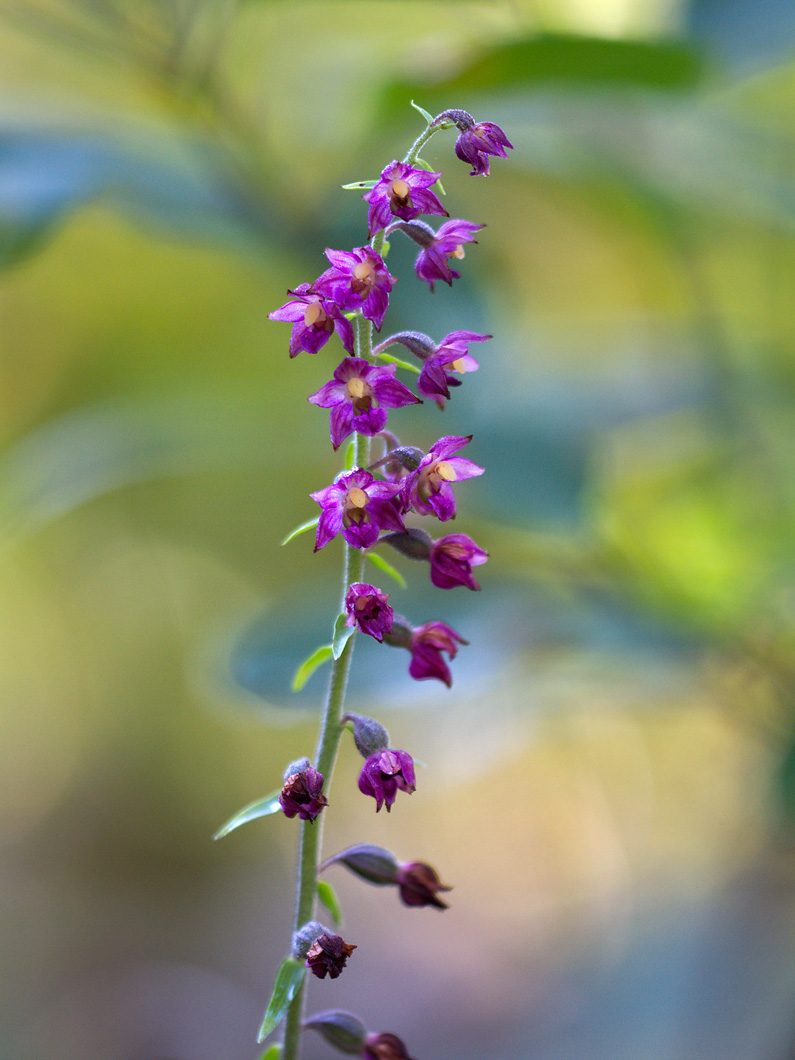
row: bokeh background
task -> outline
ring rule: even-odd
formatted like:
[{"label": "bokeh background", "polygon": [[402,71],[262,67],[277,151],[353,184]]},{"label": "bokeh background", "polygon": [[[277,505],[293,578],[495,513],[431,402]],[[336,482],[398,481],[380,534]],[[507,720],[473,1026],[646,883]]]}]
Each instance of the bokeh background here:
[{"label": "bokeh background", "polygon": [[[461,327],[496,335],[446,411],[396,412],[397,430],[424,447],[444,433],[475,433],[471,454],[488,473],[461,488],[458,526],[491,551],[480,594],[432,590],[425,571],[398,559],[410,588],[392,587],[393,603],[417,622],[443,618],[472,641],[454,663],[454,690],[408,681],[405,654],[360,644],[349,707],[377,715],[423,763],[417,794],[379,817],[356,789],[357,753],[344,745],[327,820],[326,852],[363,840],[433,863],[454,887],[450,911],[414,910],[334,869],[348,937],[360,947],[341,980],[312,983],[310,1006],[352,1008],[373,1029],[399,1032],[419,1060],[791,1060],[795,1052],[795,663],[794,432],[795,10],[787,0],[326,0],[3,0],[0,4],[0,512],[0,979],[0,1056],[14,1060],[255,1060],[256,1032],[284,948],[292,906],[295,822],[269,817],[214,843],[211,834],[235,809],[275,788],[286,762],[313,750],[322,671],[295,697],[289,674],[328,633],[337,606],[338,542],[313,558],[310,534],[279,548],[285,532],[314,513],[307,495],[336,473],[325,416],[304,401],[327,378],[339,348],[288,361],[288,326],[266,320],[291,287],[323,269],[322,248],[362,244],[365,205],[341,183],[374,177],[422,128],[411,98],[432,112],[454,106],[503,125],[516,149],[477,181],[453,155],[453,134],[436,136],[425,156],[443,172],[451,215],[487,223],[455,286],[430,294],[413,276],[411,249],[395,241],[389,267],[401,277],[385,327],[442,334]],[[334,1055],[320,1038],[308,1036],[306,1060]]]}]

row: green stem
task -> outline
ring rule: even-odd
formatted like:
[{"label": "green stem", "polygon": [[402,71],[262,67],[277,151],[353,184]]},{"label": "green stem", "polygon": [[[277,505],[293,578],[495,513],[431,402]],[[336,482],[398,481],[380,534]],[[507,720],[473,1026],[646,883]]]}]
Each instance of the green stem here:
[{"label": "green stem", "polygon": [[440,126],[434,127],[427,125],[425,129],[415,141],[405,156],[403,161],[408,164],[413,165],[419,155],[420,150],[430,139],[436,132],[440,131]]},{"label": "green stem", "polygon": [[[328,796],[343,727],[344,701],[355,641],[354,636],[349,638],[339,658],[332,663],[315,756],[315,767],[324,777],[323,792]],[[302,821],[298,863],[297,897],[295,930],[314,918],[317,894],[317,883],[322,845],[324,813],[313,822]],[[286,1019],[281,1060],[298,1060],[305,999],[305,980],[290,1004]],[[365,562],[364,551],[345,544],[345,553],[342,598],[340,612],[344,612],[344,601],[351,584],[362,580]],[[372,324],[360,316],[355,319],[357,356],[364,357],[372,356]],[[355,466],[363,468],[370,463],[370,438],[355,434]]]}]

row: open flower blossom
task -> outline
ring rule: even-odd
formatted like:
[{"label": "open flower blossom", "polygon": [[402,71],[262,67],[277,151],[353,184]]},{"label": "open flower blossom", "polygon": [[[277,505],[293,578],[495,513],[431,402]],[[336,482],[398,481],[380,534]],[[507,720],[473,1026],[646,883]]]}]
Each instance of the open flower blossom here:
[{"label": "open flower blossom", "polygon": [[354,350],[354,336],[351,324],[342,314],[337,304],[317,292],[312,285],[304,283],[289,292],[295,299],[268,314],[270,320],[292,322],[293,326],[290,342],[290,356],[294,357],[303,350],[314,355],[327,342],[334,330],[338,333],[345,349],[352,354]]},{"label": "open flower blossom", "polygon": [[279,797],[279,803],[284,813],[289,819],[298,815],[301,820],[314,821],[329,802],[322,792],[324,776],[309,765],[287,777]]},{"label": "open flower blossom", "polygon": [[332,980],[339,976],[346,965],[347,959],[358,946],[346,943],[341,936],[324,932],[316,938],[307,952],[305,963],[316,977],[323,979],[328,974]]},{"label": "open flower blossom", "polygon": [[381,367],[372,366],[362,358],[346,357],[333,373],[333,378],[308,399],[311,404],[330,409],[330,433],[333,446],[336,450],[344,439],[354,432],[373,437],[383,429],[387,421],[387,408],[398,408],[421,401],[404,384],[395,378],[396,366],[392,364]]},{"label": "open flower blossom", "polygon": [[448,904],[438,897],[440,891],[450,891],[451,887],[442,883],[435,869],[426,863],[422,862],[412,862],[399,865],[395,879],[399,889],[400,897],[404,904],[411,907],[419,907],[432,906],[441,910],[448,908]]},{"label": "open flower blossom", "polygon": [[452,675],[442,653],[447,654],[451,660],[457,655],[457,644],[468,644],[466,640],[451,627],[439,621],[432,621],[412,630],[409,648],[412,656],[409,668],[409,675],[416,680],[437,679],[443,682],[449,688],[452,684]]},{"label": "open flower blossom", "polygon": [[351,472],[341,475],[330,486],[309,494],[322,508],[317,529],[315,551],[321,549],[340,532],[347,543],[356,548],[367,548],[376,542],[381,529],[405,531],[398,505],[392,501],[403,489],[402,484],[378,481],[367,471],[355,467]]},{"label": "open flower blossom", "polygon": [[352,583],[346,595],[345,606],[347,613],[346,625],[350,627],[356,626],[362,632],[367,634],[382,643],[384,633],[391,629],[394,613],[392,607],[387,603],[389,596],[376,587],[366,583]]},{"label": "open flower blossom", "polygon": [[431,226],[421,221],[394,221],[385,231],[387,238],[394,230],[400,230],[422,248],[415,261],[415,271],[418,277],[427,282],[432,292],[436,280],[441,280],[451,286],[454,278],[460,278],[460,273],[451,268],[449,261],[450,257],[461,261],[465,255],[463,243],[476,241],[473,233],[486,226],[462,220],[451,220],[446,222],[435,232]]},{"label": "open flower blossom", "polygon": [[436,214],[448,216],[440,200],[430,189],[443,174],[414,168],[407,163],[395,160],[383,169],[379,182],[361,198],[369,203],[368,221],[370,239],[380,230],[388,226],[395,216],[409,221],[422,214]]},{"label": "open flower blossom", "polygon": [[444,398],[450,398],[449,386],[458,385],[458,381],[449,375],[450,371],[463,374],[475,371],[479,368],[479,362],[468,352],[470,343],[488,341],[492,336],[463,330],[448,333],[440,342],[433,353],[424,360],[417,385],[419,391],[423,396],[439,401]]},{"label": "open flower blossom", "polygon": [[415,790],[415,774],[412,756],[401,750],[385,749],[369,756],[366,760],[359,778],[358,785],[361,792],[376,799],[376,812],[380,811],[383,805],[390,811],[399,790],[412,794]]},{"label": "open flower blossom", "polygon": [[451,482],[483,475],[484,469],[468,459],[452,456],[471,441],[471,437],[445,436],[437,441],[422,459],[417,469],[405,477],[403,498],[405,510],[412,509],[420,514],[435,514],[440,521],[447,521],[456,515],[456,505]]},{"label": "open flower blossom", "polygon": [[397,280],[389,273],[381,256],[367,245],[348,251],[326,249],[325,254],[332,267],[324,272],[314,283],[314,289],[324,297],[334,302],[343,311],[358,310],[380,330],[388,303],[389,292]]},{"label": "open flower blossom", "polygon": [[458,158],[473,166],[470,175],[489,175],[489,156],[507,158],[506,148],[514,148],[503,131],[497,124],[490,122],[473,123],[472,126],[461,131],[455,145],[455,152]]},{"label": "open flower blossom", "polygon": [[435,540],[431,545],[429,557],[431,583],[440,588],[447,589],[462,585],[472,590],[479,590],[480,586],[472,572],[472,568],[485,563],[488,558],[488,553],[477,545],[467,534],[450,534]]}]

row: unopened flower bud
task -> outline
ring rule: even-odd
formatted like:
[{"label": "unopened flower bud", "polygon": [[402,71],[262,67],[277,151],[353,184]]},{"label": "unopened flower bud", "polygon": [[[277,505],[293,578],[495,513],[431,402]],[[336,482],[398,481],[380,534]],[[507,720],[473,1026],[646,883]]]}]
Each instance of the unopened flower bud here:
[{"label": "unopened flower bud", "polygon": [[344,1010],[329,1010],[312,1015],[304,1021],[303,1026],[316,1031],[322,1035],[327,1042],[342,1052],[354,1054],[360,1054],[364,1046],[367,1035],[366,1028],[356,1016]]},{"label": "unopened flower bud", "polygon": [[389,885],[398,883],[399,864],[394,854],[384,848],[369,844],[359,844],[342,851],[327,859],[321,866],[321,871],[336,863],[340,863],[361,878],[376,885]]},{"label": "unopened flower bud", "polygon": [[332,980],[339,976],[346,965],[347,959],[358,946],[346,943],[341,936],[325,932],[315,939],[306,954],[306,965],[316,977],[323,979],[328,974]]},{"label": "unopened flower bud", "polygon": [[388,544],[403,555],[413,560],[429,560],[431,553],[432,539],[426,531],[416,528],[409,528],[406,533],[392,533],[382,536],[379,542]]},{"label": "unopened flower bud", "polygon": [[447,904],[438,897],[438,892],[451,890],[451,887],[442,883],[435,869],[426,863],[420,862],[411,862],[399,866],[396,879],[402,901],[408,906],[419,907],[432,906],[441,910],[448,908]]},{"label": "unopened flower bud", "polygon": [[290,763],[285,769],[283,775],[283,779],[285,782],[292,776],[309,768],[311,764],[310,759],[305,756]]},{"label": "unopened flower bud", "polygon": [[297,959],[305,959],[309,950],[317,937],[327,932],[327,928],[321,923],[315,920],[310,920],[293,933],[292,940],[292,946],[293,956]]},{"label": "unopened flower bud", "polygon": [[353,725],[353,733],[355,744],[362,756],[366,758],[389,747],[389,736],[387,730],[378,722],[374,719],[355,714],[347,714],[342,718],[343,722],[350,721]]},{"label": "unopened flower bud", "polygon": [[362,1060],[412,1060],[408,1053],[405,1045],[401,1039],[395,1035],[388,1033],[371,1034],[367,1036],[361,1054]]}]

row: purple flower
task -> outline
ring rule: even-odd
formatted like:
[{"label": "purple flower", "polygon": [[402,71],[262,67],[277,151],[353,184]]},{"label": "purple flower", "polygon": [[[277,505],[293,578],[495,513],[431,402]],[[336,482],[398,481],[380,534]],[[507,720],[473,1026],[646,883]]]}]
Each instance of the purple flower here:
[{"label": "purple flower", "polygon": [[314,355],[327,342],[332,332],[336,330],[346,350],[352,354],[354,350],[354,339],[352,326],[335,303],[314,290],[312,284],[300,284],[295,290],[287,291],[296,298],[268,314],[270,320],[292,322],[293,326],[290,343],[290,356],[295,357],[302,349]]},{"label": "purple flower", "polygon": [[335,302],[342,311],[358,310],[380,330],[387,307],[389,293],[396,280],[388,271],[382,258],[369,246],[354,248],[351,252],[326,249],[325,254],[332,267],[324,272],[315,282],[314,287],[323,297]]},{"label": "purple flower", "polygon": [[432,583],[439,588],[448,589],[462,584],[472,590],[480,590],[480,585],[472,575],[472,567],[486,563],[489,554],[479,547],[471,538],[464,534],[451,534],[433,541],[430,552],[430,575]]},{"label": "purple flower", "polygon": [[409,164],[394,160],[383,170],[378,184],[361,197],[369,203],[368,222],[370,239],[377,232],[390,224],[394,217],[411,220],[422,214],[435,214],[449,216],[437,196],[429,188],[441,177],[441,173],[412,168]]},{"label": "purple flower", "polygon": [[345,624],[350,627],[356,626],[363,632],[382,642],[384,633],[391,629],[394,612],[392,608],[387,602],[389,596],[370,584],[362,583],[352,583],[346,595],[345,605],[348,616]]},{"label": "purple flower", "polygon": [[449,258],[461,260],[465,255],[463,244],[469,242],[477,242],[474,238],[474,233],[485,226],[462,220],[451,220],[441,225],[430,244],[422,248],[415,261],[415,272],[420,279],[428,282],[431,291],[434,291],[434,283],[438,279],[451,286],[454,278],[460,278],[460,273],[450,267]]},{"label": "purple flower", "polygon": [[356,548],[367,548],[374,544],[382,528],[405,531],[403,522],[393,498],[403,490],[401,484],[376,481],[370,472],[356,468],[350,472],[342,475],[331,485],[309,495],[322,507],[317,531],[315,551],[321,549],[340,532],[348,544]]},{"label": "purple flower", "polygon": [[451,659],[455,658],[458,650],[456,643],[464,644],[468,643],[451,627],[439,621],[432,621],[413,629],[409,646],[412,656],[409,668],[410,676],[417,680],[434,678],[443,682],[449,688],[452,684],[452,675],[441,653],[446,652]]},{"label": "purple flower", "polygon": [[419,402],[418,398],[402,383],[395,378],[396,365],[374,367],[362,358],[346,357],[334,372],[333,378],[307,400],[321,407],[331,409],[330,422],[331,439],[335,450],[353,431],[371,437],[383,430],[387,420],[386,408],[396,408]]},{"label": "purple flower", "polygon": [[301,770],[288,776],[279,797],[280,806],[287,817],[292,818],[298,815],[301,820],[314,821],[328,802],[322,791],[324,776],[308,765]]},{"label": "purple flower", "polygon": [[399,790],[412,794],[415,789],[415,777],[413,759],[406,751],[386,749],[369,756],[366,760],[359,778],[358,785],[361,792],[376,799],[376,813],[385,805],[389,813]]},{"label": "purple flower", "polygon": [[399,888],[400,897],[404,904],[411,907],[419,907],[432,906],[441,910],[448,908],[447,904],[438,897],[438,892],[451,890],[452,888],[442,883],[436,871],[428,864],[421,862],[413,862],[400,865],[397,872],[396,882]]},{"label": "purple flower", "polygon": [[316,938],[307,952],[305,963],[316,977],[323,979],[327,973],[332,980],[339,976],[346,965],[347,959],[357,947],[355,944],[347,944],[340,936],[324,932]]},{"label": "purple flower", "polygon": [[417,386],[420,393],[441,403],[439,399],[450,398],[449,386],[459,384],[447,373],[451,371],[462,374],[477,370],[480,364],[468,351],[470,343],[487,341],[492,337],[468,331],[456,331],[445,336],[438,345],[433,353],[424,360]]},{"label": "purple flower", "polygon": [[464,458],[453,457],[453,454],[470,442],[472,437],[445,436],[437,441],[422,459],[417,469],[406,476],[403,488],[404,511],[410,508],[420,514],[434,514],[442,521],[447,521],[456,515],[455,499],[450,482],[482,475],[485,469]]},{"label": "purple flower", "polygon": [[372,1033],[367,1036],[360,1054],[362,1060],[412,1060],[403,1041],[397,1036],[389,1032],[377,1033]]},{"label": "purple flower", "polygon": [[492,122],[480,122],[462,130],[456,141],[455,150],[457,157],[473,167],[469,175],[489,175],[489,156],[507,158],[506,148],[513,148],[502,129]]}]

